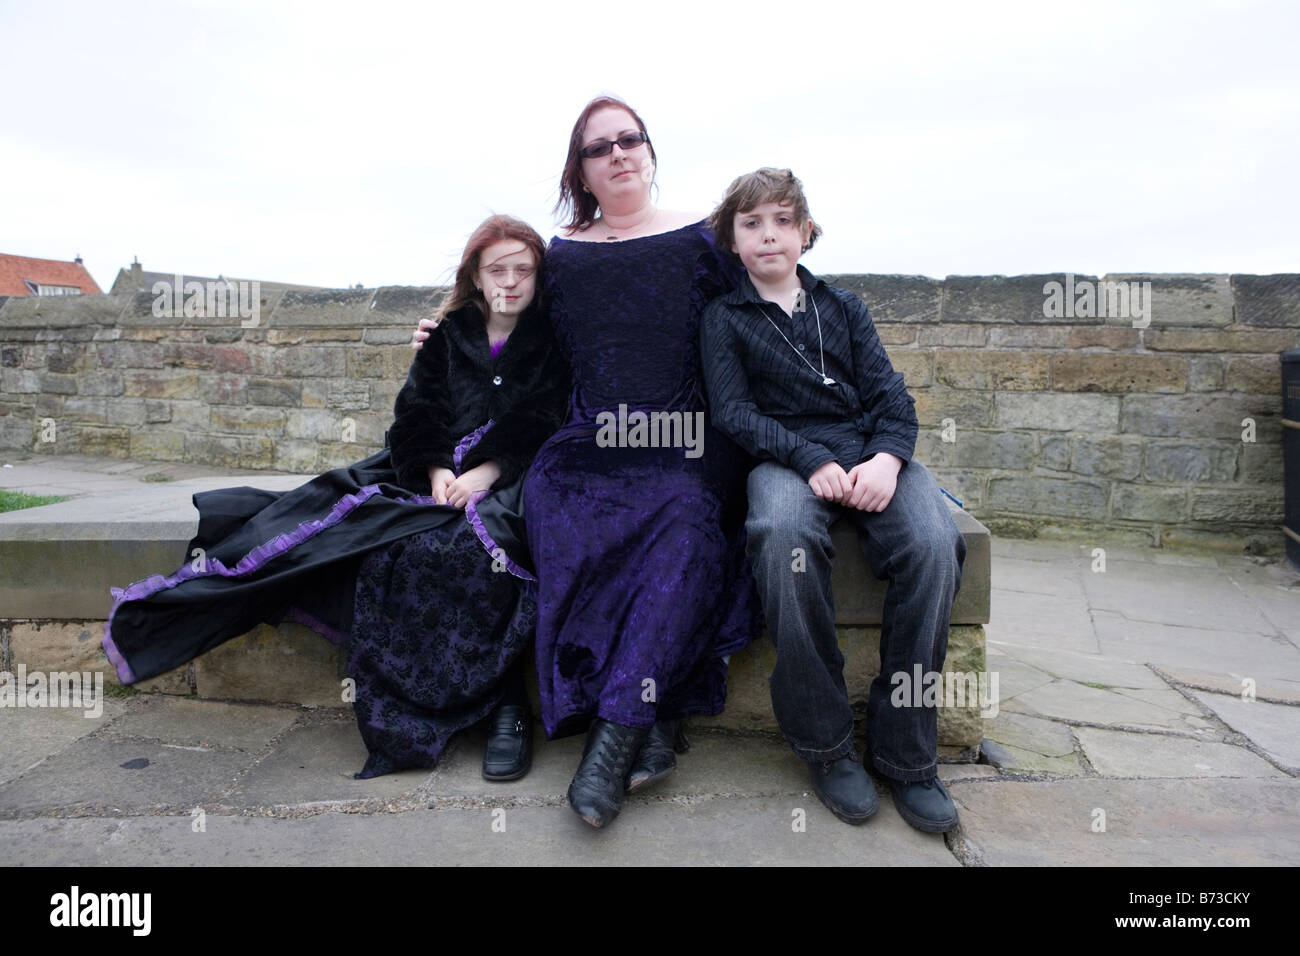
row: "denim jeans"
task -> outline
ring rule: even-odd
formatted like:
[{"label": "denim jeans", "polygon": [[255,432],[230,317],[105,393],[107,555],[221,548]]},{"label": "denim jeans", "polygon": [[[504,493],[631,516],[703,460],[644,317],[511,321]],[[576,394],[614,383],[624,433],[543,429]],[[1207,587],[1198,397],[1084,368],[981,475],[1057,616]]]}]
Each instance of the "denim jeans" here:
[{"label": "denim jeans", "polygon": [[933,707],[893,707],[891,674],[940,671],[945,660],[951,605],[958,590],[966,547],[930,471],[914,460],[900,470],[894,497],[883,512],[866,512],[823,501],[795,471],[768,460],[757,466],[748,476],[748,552],[777,656],[770,682],[774,715],[796,754],[807,760],[832,760],[856,754],[853,744],[853,716],[846,691],[831,588],[832,545],[828,525],[840,514],[855,523],[861,548],[875,577],[888,580],[882,620],[880,674],[871,685],[868,699],[867,732],[872,765],[884,776],[907,782],[933,778],[937,762],[937,710]]}]

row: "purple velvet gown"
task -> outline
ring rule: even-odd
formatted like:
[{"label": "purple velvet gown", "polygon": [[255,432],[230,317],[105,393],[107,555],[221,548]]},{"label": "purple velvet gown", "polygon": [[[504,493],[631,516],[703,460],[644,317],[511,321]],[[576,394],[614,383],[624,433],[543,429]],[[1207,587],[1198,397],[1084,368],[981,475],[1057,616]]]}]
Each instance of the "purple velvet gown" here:
[{"label": "purple velvet gown", "polygon": [[599,412],[676,411],[707,416],[698,349],[698,323],[706,301],[730,288],[735,274],[714,250],[711,232],[698,223],[667,233],[607,243],[552,239],[545,260],[555,337],[573,369],[574,386],[567,423],[542,446],[525,479],[523,492],[529,545],[536,565],[539,589],[536,655],[543,724],[550,738],[583,731],[594,717],[644,729],[659,719],[720,712],[726,699],[726,657],[755,638],[760,613],[743,547],[743,453],[723,435],[706,426],[700,457],[689,457],[683,447],[604,447],[596,442]]}]

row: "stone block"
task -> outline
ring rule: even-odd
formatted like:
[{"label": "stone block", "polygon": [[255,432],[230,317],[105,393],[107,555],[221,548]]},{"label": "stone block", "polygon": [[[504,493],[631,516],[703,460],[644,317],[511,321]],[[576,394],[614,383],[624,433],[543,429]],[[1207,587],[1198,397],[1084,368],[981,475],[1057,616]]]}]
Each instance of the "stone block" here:
[{"label": "stone block", "polygon": [[940,321],[940,300],[942,285],[939,281],[926,276],[845,274],[823,277],[828,283],[855,293],[865,302],[874,321],[890,323],[936,323]]},{"label": "stone block", "polygon": [[992,424],[993,398],[991,394],[964,390],[955,390],[940,386],[933,386],[928,388],[917,389],[913,394],[919,424],[923,427],[944,425],[944,419],[952,419],[958,429],[986,427]]},{"label": "stone block", "polygon": [[1243,433],[1243,420],[1250,417],[1255,423],[1256,441],[1272,440],[1280,437],[1280,401],[1266,396],[1198,394],[1164,396],[1123,395],[1119,419],[1120,431],[1157,437],[1208,438],[1228,441],[1241,440]]},{"label": "stone block", "polygon": [[986,344],[989,330],[986,326],[975,324],[952,324],[947,323],[938,326],[921,328],[916,332],[916,340],[920,347],[964,347],[983,348]]},{"label": "stone block", "polygon": [[96,351],[99,366],[104,368],[121,369],[127,368],[156,369],[162,367],[165,347],[158,343],[128,340],[119,340],[96,344]]},{"label": "stone block", "polygon": [[123,427],[106,427],[86,425],[79,428],[79,452],[83,454],[120,458],[128,458],[130,453],[130,429]]},{"label": "stone block", "polygon": [[[1102,281],[1132,284],[1150,282],[1151,300],[1149,304],[1149,329],[1163,329],[1171,327],[1224,327],[1233,322],[1233,294],[1228,275],[1204,274],[1107,274]],[[1131,325],[1134,320],[1131,309],[1129,315],[1112,315],[1106,319],[1108,325]]]},{"label": "stone block", "polygon": [[1020,471],[1031,468],[1038,442],[1036,436],[1025,432],[993,432],[977,430],[965,430],[958,428],[953,433],[955,441],[943,442],[941,431],[930,429],[918,435],[917,451],[927,464],[948,468],[993,468]]},{"label": "stone block", "polygon": [[1266,356],[1262,357],[1228,357],[1223,389],[1232,392],[1247,392],[1255,394],[1281,394],[1281,365],[1280,356]]},{"label": "stone block", "polygon": [[917,328],[899,324],[883,324],[876,322],[876,330],[882,344],[887,347],[891,346],[910,345],[917,342]]},{"label": "stone block", "polygon": [[1052,387],[1057,391],[1114,393],[1121,392],[1170,393],[1186,392],[1189,365],[1186,358],[1137,354],[1074,353],[1054,355],[1052,359]]},{"label": "stone block", "polygon": [[104,629],[104,622],[41,622],[15,621],[8,624],[11,663],[15,667],[20,664],[25,665],[28,671],[57,672],[99,672],[115,677],[115,671],[100,647]]},{"label": "stone block", "polygon": [[[1054,282],[1066,284],[1065,274],[1052,275],[986,276],[949,276],[944,280],[942,322],[972,322],[1032,324],[1059,324],[1067,317],[1049,315],[1049,284]],[[1102,319],[1094,317],[1068,317],[1072,324],[1101,324]],[[1092,277],[1078,276],[1075,281]]]},{"label": "stone block", "polygon": [[49,372],[36,372],[40,390],[47,393],[70,395],[77,395],[77,381],[75,375]]},{"label": "stone block", "polygon": [[1047,478],[994,477],[989,479],[988,494],[988,508],[997,512],[1010,512],[1031,515],[1044,514],[1095,519],[1106,517],[1110,488],[1109,482]]},{"label": "stone block", "polygon": [[230,436],[196,435],[186,433],[185,438],[185,460],[226,468],[238,468],[240,459],[239,438]]},{"label": "stone block", "polygon": [[1231,275],[1231,282],[1238,322],[1250,326],[1300,328],[1300,274],[1274,274],[1270,275]]},{"label": "stone block", "polygon": [[1151,329],[1146,330],[1144,341],[1147,348],[1160,351],[1233,353],[1279,353],[1295,346],[1297,337],[1295,332],[1237,328],[1225,329]]},{"label": "stone block", "polygon": [[114,325],[130,300],[130,296],[96,294],[73,296],[47,296],[13,297],[5,304],[3,322],[6,328],[40,328],[65,330],[84,329],[88,339],[93,333],[90,327],[98,325]]},{"label": "stone block", "polygon": [[993,326],[988,329],[988,345],[992,348],[1053,349],[1066,347],[1072,330],[1063,326]]},{"label": "stone block", "polygon": [[302,382],[286,379],[270,379],[252,378],[247,381],[246,392],[249,404],[261,406],[278,406],[297,407],[301,402]]},{"label": "stone block", "polygon": [[1224,382],[1224,367],[1223,360],[1217,357],[1198,357],[1190,358],[1188,370],[1188,390],[1200,392],[1222,390]]},{"label": "stone block", "polygon": [[894,349],[889,357],[893,369],[903,374],[905,384],[909,389],[928,386],[932,383],[933,352],[910,349]]},{"label": "stone block", "polygon": [[197,374],[160,371],[129,371],[124,374],[124,394],[128,397],[201,399],[205,397],[200,392],[200,379]]},{"label": "stone block", "polygon": [[1073,436],[1071,440],[1071,459],[1070,470],[1076,474],[1099,477],[1129,479],[1136,478],[1140,471],[1142,452],[1142,440],[1103,436]]},{"label": "stone block", "polygon": [[370,305],[375,295],[374,290],[335,289],[331,290],[291,290],[284,293],[273,310],[270,323],[263,323],[270,328],[285,329],[301,326],[365,328],[371,314]]},{"label": "stone block", "polygon": [[1186,514],[1186,492],[1181,489],[1160,488],[1139,485],[1117,484],[1114,493],[1112,515],[1115,519],[1124,519],[1166,522],[1175,522],[1183,520]]},{"label": "stone block", "polygon": [[327,391],[327,407],[342,410],[362,410],[370,408],[370,389],[368,383],[349,380],[330,382]]},{"label": "stone block", "polygon": [[215,433],[227,433],[269,435],[285,435],[287,413],[282,409],[213,405],[210,414],[210,428]]},{"label": "stone block", "polygon": [[165,461],[183,461],[186,456],[186,432],[176,430],[140,428],[132,431],[130,442],[130,457],[134,459]]},{"label": "stone block", "polygon": [[1281,443],[1273,442],[1242,443],[1240,447],[1240,479],[1243,483],[1264,485],[1282,482],[1284,477],[1283,458],[1283,449]]},{"label": "stone block", "polygon": [[1043,467],[1058,471],[1069,471],[1070,455],[1070,441],[1067,435],[1049,435],[1039,435],[1039,462]]},{"label": "stone block", "polygon": [[0,391],[7,393],[35,394],[41,391],[40,380],[36,371],[32,370],[5,368],[0,372]]},{"label": "stone block", "polygon": [[953,388],[989,390],[1041,390],[1048,387],[1051,356],[1047,353],[939,350],[935,354],[935,381]]},{"label": "stone block", "polygon": [[275,353],[273,362],[274,374],[283,377],[305,377],[326,379],[347,377],[346,353],[342,347],[314,346],[300,346],[280,349]]},{"label": "stone block", "polygon": [[341,656],[339,649],[305,627],[287,623],[275,628],[264,625],[208,651],[194,661],[196,693],[202,698],[299,703],[315,706],[342,707]]},{"label": "stone block", "polygon": [[1277,524],[1283,522],[1283,488],[1245,488],[1217,491],[1192,491],[1191,510],[1192,521]]},{"label": "stone block", "polygon": [[1120,400],[1119,396],[1060,393],[1039,393],[1001,392],[996,395],[996,426],[1004,428],[1022,428],[1059,431],[1072,430],[1095,432],[1113,432],[1117,430],[1120,412]]},{"label": "stone block", "polygon": [[362,347],[349,350],[346,357],[349,378],[356,379],[381,378],[387,374],[387,364],[384,353],[374,347]]},{"label": "stone block", "polygon": [[318,473],[319,446],[315,441],[283,439],[276,442],[274,446],[274,465],[275,470],[299,474],[311,474]]},{"label": "stone block", "polygon": [[1224,483],[1234,480],[1239,448],[1248,447],[1241,444],[1211,442],[1193,443],[1175,443],[1154,442],[1146,444],[1143,475],[1147,480],[1170,483],[1186,483],[1203,482]]}]

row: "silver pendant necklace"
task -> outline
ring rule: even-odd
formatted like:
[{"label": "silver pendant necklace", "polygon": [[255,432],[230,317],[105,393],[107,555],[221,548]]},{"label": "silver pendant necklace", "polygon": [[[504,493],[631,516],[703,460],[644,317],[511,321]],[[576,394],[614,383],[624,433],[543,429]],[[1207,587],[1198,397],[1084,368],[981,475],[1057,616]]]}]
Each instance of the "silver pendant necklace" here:
[{"label": "silver pendant necklace", "polygon": [[821,365],[820,370],[811,363],[789,340],[776,322],[767,312],[765,307],[760,305],[764,315],[777,331],[796,355],[807,364],[809,368],[820,375],[823,384],[829,387],[838,384],[826,374],[819,310],[813,296],[807,296],[813,303],[819,342],[819,357]]}]

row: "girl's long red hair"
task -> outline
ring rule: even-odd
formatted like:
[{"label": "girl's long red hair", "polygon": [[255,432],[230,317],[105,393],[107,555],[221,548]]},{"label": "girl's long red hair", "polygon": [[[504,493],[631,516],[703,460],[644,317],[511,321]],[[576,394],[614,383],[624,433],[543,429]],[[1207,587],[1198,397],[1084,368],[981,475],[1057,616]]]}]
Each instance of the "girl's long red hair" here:
[{"label": "girl's long red hair", "polygon": [[489,307],[483,294],[475,285],[473,279],[479,268],[483,251],[494,243],[506,240],[520,241],[533,253],[538,277],[534,302],[542,290],[541,277],[545,245],[540,235],[527,223],[506,215],[494,214],[478,226],[470,236],[457,269],[452,290],[443,300],[435,314],[435,319],[439,321],[452,312],[469,305],[475,305],[486,318]]}]

